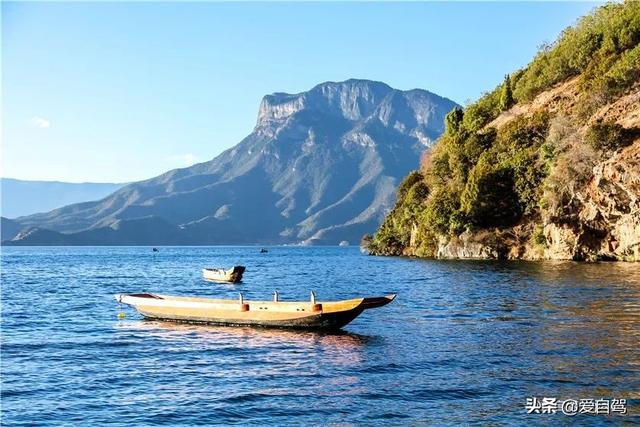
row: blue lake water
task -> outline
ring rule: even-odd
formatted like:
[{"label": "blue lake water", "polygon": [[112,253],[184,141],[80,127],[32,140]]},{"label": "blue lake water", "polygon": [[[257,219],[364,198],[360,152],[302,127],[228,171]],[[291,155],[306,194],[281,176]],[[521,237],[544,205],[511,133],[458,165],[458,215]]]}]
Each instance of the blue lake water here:
[{"label": "blue lake water", "polygon": [[[161,248],[157,254],[146,247],[2,248],[2,334],[1,339],[2,425],[215,425],[426,425],[608,424],[640,421],[640,264],[604,263],[450,262],[364,256],[355,248],[305,248],[275,247],[263,255],[254,247],[191,247]],[[321,301],[398,293],[398,298],[388,306],[365,312],[339,334],[172,324],[143,320],[132,308],[125,308],[126,319],[119,319],[114,293],[146,291],[173,294],[236,298],[239,291],[249,299],[267,299],[278,289],[282,299],[307,300],[312,289]],[[627,398],[628,416],[526,415],[525,398],[534,396],[559,398]],[[245,282],[237,285],[215,284],[201,280],[202,266],[228,266],[246,264]]]}]

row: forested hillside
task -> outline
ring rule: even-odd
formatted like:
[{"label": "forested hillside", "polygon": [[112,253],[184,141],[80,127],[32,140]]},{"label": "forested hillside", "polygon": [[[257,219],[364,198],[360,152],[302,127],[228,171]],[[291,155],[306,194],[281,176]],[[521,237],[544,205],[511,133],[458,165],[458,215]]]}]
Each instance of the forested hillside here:
[{"label": "forested hillside", "polygon": [[640,2],[629,2],[601,6],[561,34],[555,43],[543,47],[527,67],[507,75],[503,83],[466,108],[453,110],[446,118],[446,131],[434,146],[425,153],[420,170],[410,174],[399,187],[396,204],[374,236],[364,236],[363,245],[374,255],[411,255],[445,258],[607,259],[640,260]]}]

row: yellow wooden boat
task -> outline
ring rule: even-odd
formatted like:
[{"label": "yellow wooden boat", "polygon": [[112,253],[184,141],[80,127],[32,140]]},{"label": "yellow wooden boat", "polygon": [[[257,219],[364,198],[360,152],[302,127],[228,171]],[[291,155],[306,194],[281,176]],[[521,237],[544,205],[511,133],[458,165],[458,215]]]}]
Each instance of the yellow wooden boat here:
[{"label": "yellow wooden boat", "polygon": [[235,266],[228,270],[217,268],[204,268],[202,272],[205,279],[218,282],[222,282],[237,283],[241,281],[245,270],[245,266]]},{"label": "yellow wooden boat", "polygon": [[296,302],[280,301],[276,291],[273,301],[246,301],[241,294],[237,300],[174,296],[146,293],[114,295],[117,301],[135,307],[138,312],[148,319],[236,326],[255,326],[323,330],[333,330],[341,328],[353,320],[365,310],[383,306],[394,300],[395,294],[381,297],[349,299],[351,300],[317,302],[313,293],[309,302]]}]

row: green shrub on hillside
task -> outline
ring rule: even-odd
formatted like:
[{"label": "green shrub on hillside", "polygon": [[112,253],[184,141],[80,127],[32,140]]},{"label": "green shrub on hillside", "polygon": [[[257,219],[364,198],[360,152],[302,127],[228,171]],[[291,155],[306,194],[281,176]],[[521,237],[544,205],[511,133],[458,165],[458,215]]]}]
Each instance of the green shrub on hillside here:
[{"label": "green shrub on hillside", "polygon": [[420,172],[416,171],[412,171],[407,176],[401,183],[398,188],[397,193],[397,200],[400,201],[404,199],[408,191],[417,183],[423,180],[423,176]]},{"label": "green shrub on hillside", "polygon": [[510,77],[509,75],[506,75],[501,89],[500,106],[500,111],[505,111],[509,109],[515,102],[513,95],[512,87]]},{"label": "green shrub on hillside", "polygon": [[379,229],[374,236],[363,240],[362,245],[372,253],[376,253],[388,255],[398,255],[402,254],[402,249],[409,244],[412,225],[418,221],[424,209],[423,203],[427,198],[429,191],[422,174],[417,171],[413,171],[403,180],[398,189],[396,204]]},{"label": "green shrub on hillside", "polygon": [[606,122],[602,122],[598,123],[595,123],[589,127],[585,136],[586,142],[590,144],[595,150],[605,150],[603,151],[615,150],[622,148],[628,145],[632,142],[632,139],[627,131],[620,125],[616,123]]},{"label": "green shrub on hillside", "polygon": [[619,95],[634,84],[640,81],[640,44],[634,48],[622,54],[619,61],[615,62],[602,77],[599,81],[600,86],[600,90],[609,95]]},{"label": "green shrub on hillside", "polygon": [[502,151],[508,154],[512,154],[529,147],[537,147],[544,143],[547,135],[549,124],[549,115],[544,112],[539,112],[527,117],[523,116],[518,116],[502,127],[499,131],[496,139],[497,143]]},{"label": "green shrub on hillside", "polygon": [[463,110],[457,107],[450,112],[445,116],[445,129],[448,134],[455,134],[460,131],[464,115]]},{"label": "green shrub on hillside", "polygon": [[514,170],[505,164],[494,164],[489,156],[483,155],[470,173],[460,200],[460,207],[470,225],[481,228],[503,225],[512,225],[522,213],[514,187]]},{"label": "green shrub on hillside", "polygon": [[501,111],[500,106],[500,102],[501,86],[499,86],[491,92],[485,94],[474,103],[466,107],[464,114],[463,125],[465,130],[472,132],[479,131],[495,118],[496,118]]},{"label": "green shrub on hillside", "polygon": [[545,247],[547,246],[547,243],[546,238],[544,234],[544,228],[541,226],[536,226],[532,234],[531,235],[531,243],[538,246]]},{"label": "green shrub on hillside", "polygon": [[456,232],[457,228],[461,226],[456,220],[458,219],[457,215],[460,209],[460,201],[459,192],[452,185],[440,187],[433,192],[425,208],[423,218],[428,228],[440,234],[449,234],[451,231]]}]

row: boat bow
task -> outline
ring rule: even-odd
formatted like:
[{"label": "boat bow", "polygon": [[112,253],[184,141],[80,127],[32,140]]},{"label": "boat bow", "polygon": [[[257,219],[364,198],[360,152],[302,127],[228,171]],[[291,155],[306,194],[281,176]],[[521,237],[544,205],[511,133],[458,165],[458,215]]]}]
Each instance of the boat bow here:
[{"label": "boat bow", "polygon": [[362,309],[367,309],[380,307],[388,304],[396,298],[397,294],[392,294],[381,297],[371,297],[363,298],[361,305]]}]

